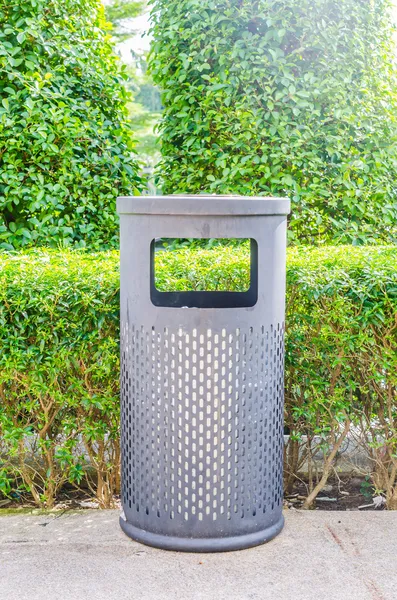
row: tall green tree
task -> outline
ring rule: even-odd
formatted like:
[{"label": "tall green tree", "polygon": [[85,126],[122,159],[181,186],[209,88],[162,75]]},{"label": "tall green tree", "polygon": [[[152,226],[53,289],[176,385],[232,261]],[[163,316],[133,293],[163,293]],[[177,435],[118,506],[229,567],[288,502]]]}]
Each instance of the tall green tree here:
[{"label": "tall green tree", "polygon": [[163,156],[161,171],[164,192],[208,192],[291,196],[290,236],[293,241],[304,243],[342,242],[360,244],[368,242],[397,241],[397,84],[393,35],[389,0],[151,0],[154,41],[151,57],[151,71],[155,81],[163,91],[164,116],[161,127]]},{"label": "tall green tree", "polygon": [[137,171],[132,134],[127,122],[126,104],[129,97],[123,82],[125,74],[114,52],[100,0],[0,0],[0,247],[12,249],[28,245],[74,245],[95,248],[116,246],[118,227],[114,200],[118,194],[134,193],[140,189],[141,183]]}]

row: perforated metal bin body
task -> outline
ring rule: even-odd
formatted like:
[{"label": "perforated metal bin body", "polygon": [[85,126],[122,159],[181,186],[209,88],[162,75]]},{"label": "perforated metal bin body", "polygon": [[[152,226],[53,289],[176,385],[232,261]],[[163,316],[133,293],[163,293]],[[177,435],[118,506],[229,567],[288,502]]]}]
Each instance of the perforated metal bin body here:
[{"label": "perforated metal bin body", "polygon": [[[120,524],[127,535],[146,544],[169,549],[191,551],[216,551],[246,548],[270,540],[282,529],[283,405],[286,224],[290,201],[286,199],[201,196],[123,197],[118,199],[121,233],[121,385],[122,513]],[[207,292],[203,295],[185,299],[163,296],[155,291],[153,279],[153,240],[161,238],[252,238],[251,289],[257,273],[257,287],[246,296]]]}]

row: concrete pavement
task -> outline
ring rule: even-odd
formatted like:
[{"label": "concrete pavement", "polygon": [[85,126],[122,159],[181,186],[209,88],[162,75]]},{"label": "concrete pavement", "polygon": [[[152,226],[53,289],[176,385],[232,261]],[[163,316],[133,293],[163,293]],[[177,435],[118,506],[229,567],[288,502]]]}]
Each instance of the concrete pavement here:
[{"label": "concrete pavement", "polygon": [[290,510],[285,513],[286,525],[282,533],[274,540],[266,545],[244,551],[216,554],[191,554],[163,551],[144,546],[129,540],[118,528],[118,511],[84,511],[73,513],[39,515],[0,515],[0,597],[8,600],[271,600],[397,600],[397,512],[307,512]]}]

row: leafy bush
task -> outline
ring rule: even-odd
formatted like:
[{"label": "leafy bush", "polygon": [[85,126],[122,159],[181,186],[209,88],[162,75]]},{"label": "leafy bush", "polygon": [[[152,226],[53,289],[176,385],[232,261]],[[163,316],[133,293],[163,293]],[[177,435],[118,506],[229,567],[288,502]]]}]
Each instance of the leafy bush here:
[{"label": "leafy bush", "polygon": [[[53,505],[60,487],[68,480],[76,486],[87,482],[96,493],[102,507],[111,505],[112,494],[119,491],[119,382],[118,330],[119,308],[118,254],[114,252],[91,254],[74,251],[32,251],[25,254],[3,253],[0,257],[0,336],[2,347],[0,358],[0,489],[4,494],[29,489],[37,504]],[[291,435],[286,450],[286,486],[292,485],[302,460],[309,460],[308,505],[312,502],[334,467],[337,455],[349,429],[363,446],[373,464],[371,476],[376,488],[385,492],[389,508],[397,508],[397,251],[394,247],[361,248],[342,247],[317,250],[302,248],[289,251],[287,264],[286,387],[285,421]],[[248,282],[249,270],[243,267],[248,258],[248,246],[238,246],[233,251],[220,245],[211,250],[186,248],[161,253],[158,269],[160,285],[178,284],[195,272],[198,286],[222,286],[226,277],[233,279],[235,264],[239,268],[238,280]],[[323,457],[322,475],[316,476],[311,467],[315,453]],[[215,267],[209,268],[209,255],[216,257]]]},{"label": "leafy bush", "polygon": [[[183,239],[173,238],[171,244],[165,245],[166,251],[157,251],[155,255],[155,286],[160,291],[198,291],[202,290],[225,291],[245,291],[249,288],[250,276],[250,263],[249,259],[250,247],[249,240],[244,240],[240,244],[240,240],[216,239],[205,240],[206,245],[213,243],[212,248],[223,246],[228,253],[228,259],[225,261],[225,252],[217,252],[215,256],[213,250],[204,248],[200,245],[201,239]],[[168,244],[164,239],[162,244]],[[189,248],[194,248],[193,253]]]},{"label": "leafy bush", "polygon": [[102,506],[110,505],[112,494],[119,488],[118,395],[118,286],[117,257],[115,253],[89,254],[42,252],[23,255],[2,255],[0,259],[0,334],[2,345],[0,372],[0,457],[7,456],[9,461],[3,474],[17,476],[24,490],[27,486],[37,504],[53,505],[58,491],[67,480],[78,485],[84,477],[95,491]]},{"label": "leafy bush", "polygon": [[396,92],[395,44],[391,25],[389,0],[313,0],[152,0],[154,42],[150,61],[152,76],[163,92],[164,115],[161,126],[163,159],[159,169],[164,193],[208,192],[291,196],[292,205],[289,233],[294,242],[368,243],[397,240],[396,169],[397,165]]},{"label": "leafy bush", "polygon": [[288,263],[288,294],[286,356],[286,422],[292,433],[289,443],[286,472],[297,472],[297,448],[303,440],[303,456],[308,459],[309,469],[315,452],[323,457],[323,474],[315,481],[309,482],[309,495],[305,506],[310,505],[333,471],[335,460],[349,432],[364,449],[372,465],[372,476],[377,488],[385,493],[388,506],[397,510],[397,248],[371,248],[356,250],[350,246],[313,251],[303,249],[290,251]]},{"label": "leafy bush", "polygon": [[9,249],[32,245],[72,245],[105,248],[117,245],[118,223],[115,213],[115,199],[118,193],[132,193],[140,187],[126,107],[129,96],[122,82],[125,73],[115,56],[103,16],[103,9],[99,0],[23,0],[19,2],[0,1],[0,247]]}]

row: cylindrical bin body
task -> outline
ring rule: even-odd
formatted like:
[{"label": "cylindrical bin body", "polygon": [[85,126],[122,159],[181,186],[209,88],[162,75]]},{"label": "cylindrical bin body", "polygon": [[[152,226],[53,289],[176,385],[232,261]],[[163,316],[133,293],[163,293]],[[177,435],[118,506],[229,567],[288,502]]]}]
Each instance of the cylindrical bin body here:
[{"label": "cylindrical bin body", "polygon": [[[270,540],[282,529],[283,403],[286,226],[290,200],[278,198],[188,196],[124,197],[118,198],[121,232],[121,387],[122,515],[119,523],[126,534],[141,542],[166,549],[208,552],[246,548]],[[155,289],[153,247],[155,238],[251,238],[251,286],[248,292],[159,292]]]}]

